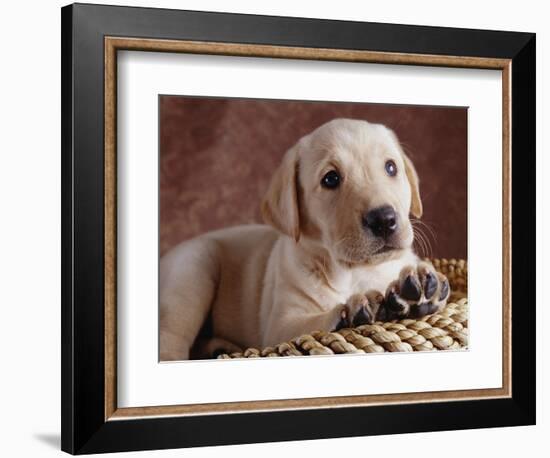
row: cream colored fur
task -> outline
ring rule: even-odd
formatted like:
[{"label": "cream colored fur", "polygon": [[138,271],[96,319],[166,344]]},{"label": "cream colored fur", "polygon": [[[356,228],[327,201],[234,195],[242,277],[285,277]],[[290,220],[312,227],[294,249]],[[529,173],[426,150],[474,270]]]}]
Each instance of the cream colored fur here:
[{"label": "cream colored fur", "polygon": [[[414,238],[408,214],[420,217],[422,212],[417,175],[411,162],[405,155],[392,131],[383,126],[357,120],[338,119],[325,124],[303,138],[287,152],[272,181],[262,204],[262,211],[266,225],[239,226],[208,233],[180,244],[163,256],[160,265],[160,360],[186,360],[205,320],[211,318],[214,338],[200,347],[205,356],[218,347],[228,350],[273,345],[317,329],[332,330],[338,323],[343,305],[352,296],[374,290],[384,292],[406,266],[418,266],[419,261],[411,248]],[[380,250],[384,243],[365,230],[362,224],[362,214],[383,205],[391,205],[398,214],[398,230],[389,242],[391,251]],[[343,176],[339,189],[331,190],[321,187],[320,182],[325,173],[334,168]],[[395,177],[388,176],[383,167],[389,158],[395,162],[398,172]]]}]

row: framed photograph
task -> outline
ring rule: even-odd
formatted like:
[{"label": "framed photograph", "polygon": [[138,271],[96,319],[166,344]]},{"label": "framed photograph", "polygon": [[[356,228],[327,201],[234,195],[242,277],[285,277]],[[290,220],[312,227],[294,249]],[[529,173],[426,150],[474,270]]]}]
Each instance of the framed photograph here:
[{"label": "framed photograph", "polygon": [[75,4],[62,10],[62,450],[76,454],[535,424],[535,310],[535,188],[535,34],[525,33]]}]

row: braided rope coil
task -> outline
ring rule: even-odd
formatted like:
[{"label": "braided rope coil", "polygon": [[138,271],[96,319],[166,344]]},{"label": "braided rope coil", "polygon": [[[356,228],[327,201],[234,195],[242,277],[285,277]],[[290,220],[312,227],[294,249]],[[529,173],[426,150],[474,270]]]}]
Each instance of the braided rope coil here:
[{"label": "braided rope coil", "polygon": [[436,269],[448,277],[453,292],[446,307],[438,313],[417,319],[403,319],[364,325],[354,328],[348,328],[333,332],[317,331],[303,335],[278,345],[261,349],[249,348],[241,352],[218,355],[220,359],[294,356],[395,352],[452,350],[466,349],[468,345],[467,262],[464,260],[430,259]]}]

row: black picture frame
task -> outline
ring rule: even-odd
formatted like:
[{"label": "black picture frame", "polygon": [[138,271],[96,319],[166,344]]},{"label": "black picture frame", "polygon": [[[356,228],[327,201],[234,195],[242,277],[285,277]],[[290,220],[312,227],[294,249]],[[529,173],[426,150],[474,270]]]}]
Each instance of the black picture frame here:
[{"label": "black picture frame", "polygon": [[[526,33],[340,21],[79,4],[62,7],[62,288],[62,450],[75,454],[338,437],[523,425],[535,425],[535,308],[524,306],[535,302],[535,34]],[[512,225],[511,251],[512,267],[512,396],[508,398],[280,411],[106,420],[104,406],[105,390],[104,257],[104,36],[185,40],[402,53],[511,59]]]}]

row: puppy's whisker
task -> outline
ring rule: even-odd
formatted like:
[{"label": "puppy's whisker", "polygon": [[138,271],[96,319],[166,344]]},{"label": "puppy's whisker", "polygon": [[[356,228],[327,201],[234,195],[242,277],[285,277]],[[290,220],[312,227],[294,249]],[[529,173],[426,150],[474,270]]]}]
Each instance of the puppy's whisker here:
[{"label": "puppy's whisker", "polygon": [[432,246],[432,242],[429,237],[426,236],[428,243],[430,251],[430,257],[433,257],[434,255],[433,245],[436,245],[437,243],[436,237],[432,230],[430,233],[432,236],[433,244]]},{"label": "puppy's whisker", "polygon": [[419,229],[413,226],[413,230],[414,240],[416,243],[419,252],[424,256],[426,255],[426,243],[423,235]]},{"label": "puppy's whisker", "polygon": [[428,235],[436,241],[436,237],[435,233],[431,227],[427,224],[419,220],[413,220],[412,225],[423,231],[423,230],[427,231],[427,234],[423,232],[425,236],[429,236]]},{"label": "puppy's whisker", "polygon": [[413,226],[413,243],[415,247],[415,251],[419,252],[420,255],[421,248],[419,238],[416,230]]},{"label": "puppy's whisker", "polygon": [[437,238],[435,233],[433,229],[428,224],[423,221],[416,219],[411,219],[411,224],[413,229],[413,233],[421,235],[417,236],[422,238],[424,247],[426,251],[426,257],[433,257],[433,245],[437,245]]},{"label": "puppy's whisker", "polygon": [[430,234],[434,241],[435,242],[437,241],[437,237],[435,232],[431,226],[427,223],[425,221],[419,220],[412,220],[414,221],[413,224],[415,224],[415,223],[421,226],[427,230]]},{"label": "puppy's whisker", "polygon": [[421,257],[425,257],[426,253],[426,249],[425,242],[421,234],[420,234],[415,230],[413,230],[414,234],[414,239],[418,252],[423,256]]},{"label": "puppy's whisker", "polygon": [[415,239],[418,243],[422,250],[423,257],[433,257],[433,250],[432,245],[427,234],[424,233],[421,226],[413,226],[413,232]]},{"label": "puppy's whisker", "polygon": [[425,255],[426,257],[430,257],[432,253],[431,246],[430,242],[426,234],[420,230],[419,231],[419,232],[421,235],[425,248]]}]

